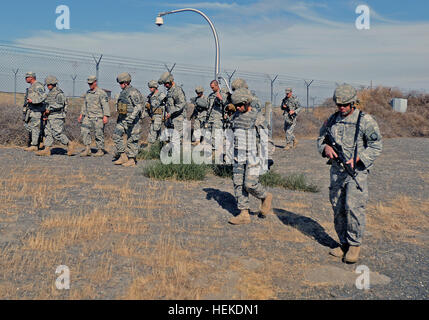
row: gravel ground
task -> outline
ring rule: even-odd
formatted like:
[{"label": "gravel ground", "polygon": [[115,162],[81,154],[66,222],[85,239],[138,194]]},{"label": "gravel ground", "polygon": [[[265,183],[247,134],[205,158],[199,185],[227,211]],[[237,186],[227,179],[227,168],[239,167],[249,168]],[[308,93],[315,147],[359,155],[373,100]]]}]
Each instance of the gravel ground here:
[{"label": "gravel ground", "polygon": [[[3,205],[0,211],[0,249],[23,250],[27,239],[41,230],[41,223],[46,219],[66,213],[77,215],[84,209],[101,208],[120,195],[107,192],[108,188],[115,186],[136,192],[133,199],[154,200],[167,194],[171,202],[161,200],[158,205],[143,210],[136,207],[123,208],[142,218],[147,229],[144,234],[127,235],[127,240],[146,244],[139,247],[143,255],[148,254],[159,241],[167,238],[186,251],[186,262],[198,265],[197,271],[187,273],[187,286],[202,292],[197,298],[210,299],[429,299],[429,274],[427,261],[429,256],[428,201],[429,139],[421,138],[385,139],[383,153],[377,160],[369,178],[370,197],[368,215],[376,215],[377,203],[387,207],[399,199],[409,199],[407,216],[419,213],[422,218],[421,224],[407,226],[407,230],[397,229],[397,220],[381,221],[372,216],[366,232],[360,261],[354,265],[348,265],[328,255],[329,248],[335,245],[337,239],[332,223],[333,217],[328,198],[329,168],[317,153],[314,140],[300,140],[297,148],[292,150],[276,149],[274,170],[284,175],[294,172],[305,174],[309,180],[320,187],[320,193],[310,193],[274,188],[269,189],[274,195],[273,205],[276,215],[266,219],[259,218],[257,214],[259,203],[252,197],[252,223],[244,226],[232,226],[226,222],[236,212],[232,180],[211,176],[201,182],[155,181],[142,176],[142,168],[146,163],[142,160],[135,169],[113,166],[110,154],[100,158],[66,157],[60,149],[52,157],[38,157],[19,148],[0,148],[2,199]],[[88,298],[115,299],[123,297],[137,274],[143,277],[153,275],[155,266],[147,261],[134,259],[131,255],[125,258],[112,254],[113,270],[108,282],[93,283],[93,294]],[[11,195],[9,182],[21,175],[34,177],[57,177],[58,184],[64,185],[61,197],[51,197],[45,206],[36,205],[34,198]],[[58,254],[55,263],[64,260],[94,270],[101,255],[112,252],[111,245],[119,242],[118,233],[108,233],[93,243],[93,251],[83,250],[81,245],[68,246]],[[23,288],[31,281],[35,286],[15,294],[0,289],[3,298],[38,298],[37,288],[47,282],[46,275],[22,271],[12,279],[5,264],[0,264],[0,286]],[[369,290],[358,290],[354,280],[359,276],[355,271],[358,265],[366,265],[370,271],[371,286]],[[76,277],[75,286],[81,288],[88,279],[83,275]],[[173,298],[167,293],[155,295],[154,298]],[[48,298],[71,298],[66,295],[53,296]],[[49,193],[53,183],[44,191]]]}]

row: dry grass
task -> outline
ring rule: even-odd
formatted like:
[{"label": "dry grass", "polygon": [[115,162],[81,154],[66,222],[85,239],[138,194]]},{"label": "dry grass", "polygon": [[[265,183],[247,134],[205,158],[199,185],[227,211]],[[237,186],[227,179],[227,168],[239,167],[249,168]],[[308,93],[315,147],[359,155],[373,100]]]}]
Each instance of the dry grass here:
[{"label": "dry grass", "polygon": [[380,202],[374,205],[370,205],[368,209],[368,228],[372,233],[374,237],[383,238],[408,242],[428,245],[427,241],[423,243],[417,236],[421,234],[426,234],[429,230],[429,201],[418,201],[407,196],[401,196],[388,202]]}]

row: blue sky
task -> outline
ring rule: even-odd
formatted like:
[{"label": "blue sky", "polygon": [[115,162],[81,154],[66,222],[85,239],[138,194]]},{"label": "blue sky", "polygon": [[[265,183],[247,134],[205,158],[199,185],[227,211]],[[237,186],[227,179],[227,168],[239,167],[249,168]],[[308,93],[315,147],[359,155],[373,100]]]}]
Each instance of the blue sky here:
[{"label": "blue sky", "polygon": [[[0,20],[0,39],[28,45],[40,45],[122,56],[129,56],[211,67],[213,63],[213,42],[210,30],[200,16],[192,13],[183,13],[165,17],[165,25],[159,28],[153,23],[158,12],[187,7],[193,7],[204,11],[215,23],[221,42],[222,67],[273,74],[280,73],[339,82],[344,81],[380,84],[419,89],[429,85],[429,67],[427,61],[429,54],[429,2],[422,0],[402,1],[304,0],[204,1],[171,0],[163,1],[130,0],[54,1],[25,1],[3,2]],[[371,30],[359,31],[353,26],[357,17],[355,10],[358,4],[367,4],[371,9]],[[71,30],[59,31],[55,29],[56,5],[68,5],[71,11]]]},{"label": "blue sky", "polygon": [[[277,3],[273,2],[272,10],[263,10],[242,16],[219,9],[237,6],[251,7],[261,1],[203,1],[172,0],[164,1],[129,0],[103,0],[83,1],[79,0],[45,1],[35,1],[24,0],[20,1],[10,1],[2,3],[1,24],[12,28],[0,28],[0,40],[13,40],[19,37],[27,37],[40,30],[47,30],[58,32],[55,28],[55,9],[57,5],[66,4],[71,10],[72,29],[68,32],[111,31],[134,32],[151,30],[157,27],[152,23],[157,12],[181,7],[185,4],[193,5],[197,8],[204,8],[204,12],[211,16],[215,24],[233,24],[241,22],[251,21],[255,18],[276,20],[281,19],[292,21],[303,20],[300,16],[280,10],[276,10]],[[376,13],[389,20],[400,22],[420,22],[429,20],[429,2],[424,0],[400,1],[377,0],[371,1],[326,0],[324,1],[295,1],[309,4],[315,12],[324,18],[341,22],[353,21],[356,17],[354,10],[358,4],[368,4]],[[169,24],[174,25],[185,23],[201,23],[200,17],[190,14],[182,14],[169,18]]]}]

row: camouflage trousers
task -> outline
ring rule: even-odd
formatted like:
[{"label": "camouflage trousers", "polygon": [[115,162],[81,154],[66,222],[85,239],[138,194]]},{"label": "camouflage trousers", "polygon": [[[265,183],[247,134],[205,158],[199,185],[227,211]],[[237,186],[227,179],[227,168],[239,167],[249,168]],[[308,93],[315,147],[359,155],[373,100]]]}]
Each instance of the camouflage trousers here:
[{"label": "camouflage trousers", "polygon": [[[141,126],[139,122],[140,120],[138,117],[132,124],[128,124],[125,120],[118,119],[113,135],[113,140],[115,144],[116,152],[118,154],[126,153],[129,158],[136,158],[139,150],[139,146],[138,143],[140,138],[141,132]],[[125,146],[123,137],[126,136],[127,142],[126,146]]]},{"label": "camouflage trousers", "polygon": [[162,122],[163,116],[162,114],[160,115],[153,115],[149,131],[148,142],[152,144],[156,142],[160,136],[161,132]]},{"label": "camouflage trousers", "polygon": [[236,161],[234,161],[233,168],[233,177],[234,191],[237,202],[237,206],[239,210],[249,210],[249,193],[259,199],[265,199],[267,194],[266,190],[259,181],[260,164],[239,163]]},{"label": "camouflage trousers", "polygon": [[101,118],[90,118],[85,116],[82,121],[81,130],[82,139],[83,143],[85,146],[89,146],[91,143],[91,131],[95,131],[95,138],[97,149],[101,150],[104,149],[104,126],[103,119]]},{"label": "camouflage trousers", "polygon": [[[216,148],[215,144],[216,140],[215,141],[216,130],[223,130],[223,125],[221,121],[217,121],[219,122],[211,122],[207,124],[206,132],[210,132],[210,138],[212,146],[212,147],[213,152]],[[205,133],[204,135],[206,135]]]},{"label": "camouflage trousers", "polygon": [[38,146],[39,142],[39,138],[41,133],[41,126],[42,112],[30,111],[30,115],[28,123],[24,123],[24,126],[27,131],[31,134],[31,145],[34,146]]},{"label": "camouflage trousers", "polygon": [[69,144],[69,140],[67,136],[65,135],[64,130],[64,125],[65,119],[63,118],[52,118],[48,117],[47,126],[46,124],[45,133],[45,146],[50,147],[51,147],[54,141],[54,139],[61,142],[64,146]]},{"label": "camouflage trousers", "polygon": [[294,136],[293,132],[296,126],[296,120],[292,121],[288,120],[285,120],[284,125],[284,130],[286,134],[286,146],[288,145],[292,145],[294,140],[295,140],[295,136]]},{"label": "camouflage trousers", "polygon": [[175,133],[170,137],[170,141],[175,145],[180,146],[182,142],[183,136],[183,123],[184,119],[183,115],[181,115],[173,119],[168,119],[166,123],[166,127],[170,129],[174,129]]},{"label": "camouflage trousers", "polygon": [[332,205],[334,213],[334,226],[341,244],[348,244],[354,246],[360,246],[365,228],[365,211],[368,200],[368,193],[367,180],[368,170],[359,171],[356,178],[363,191],[360,191],[353,179],[338,167],[333,165],[330,172],[331,181],[330,184],[330,201]]}]

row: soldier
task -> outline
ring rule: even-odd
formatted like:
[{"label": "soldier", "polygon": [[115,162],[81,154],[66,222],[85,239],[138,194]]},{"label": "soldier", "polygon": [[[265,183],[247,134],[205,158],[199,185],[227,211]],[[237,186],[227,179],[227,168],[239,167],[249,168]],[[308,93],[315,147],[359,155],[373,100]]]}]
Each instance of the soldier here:
[{"label": "soldier", "polygon": [[36,154],[40,156],[50,156],[51,152],[50,148],[55,140],[60,141],[63,145],[67,145],[67,155],[71,156],[73,153],[73,145],[65,134],[64,131],[64,126],[67,109],[67,100],[62,90],[58,86],[58,81],[56,77],[52,76],[48,76],[45,80],[45,84],[49,90],[46,100],[46,110],[44,114],[47,119],[45,143],[45,149]]},{"label": "soldier", "polygon": [[24,122],[24,126],[28,131],[31,138],[30,146],[23,150],[30,151],[37,151],[39,148],[39,144],[43,137],[41,137],[42,119],[42,115],[45,110],[45,103],[46,95],[44,87],[41,83],[36,80],[36,74],[33,72],[26,72],[25,79],[27,83],[32,85],[27,89],[25,97],[24,108],[23,110],[25,119]]},{"label": "soldier", "polygon": [[[365,209],[368,199],[368,192],[367,179],[369,171],[374,161],[380,154],[382,149],[381,134],[377,123],[371,116],[356,109],[357,95],[356,89],[346,83],[336,88],[333,99],[339,110],[328,118],[320,130],[318,141],[318,150],[323,156],[329,158],[332,165],[330,172],[330,200],[334,213],[334,226],[340,241],[340,246],[330,251],[331,255],[342,258],[349,263],[354,263],[358,260],[362,238],[365,228]],[[355,169],[357,174],[354,180],[337,162],[332,160],[338,157],[331,146],[327,145],[325,138],[327,132],[331,134],[337,144],[341,145],[348,166]]]},{"label": "soldier", "polygon": [[[204,88],[200,86],[196,87],[195,92],[197,96],[191,99],[191,103],[194,105],[194,109],[193,114],[192,113],[190,120],[194,119],[194,123],[193,127],[194,133],[197,129],[200,132],[201,129],[203,129],[204,124],[207,114],[208,103],[207,99],[204,95]],[[195,137],[196,140],[194,144],[195,145],[200,143],[200,137]]]},{"label": "soldier", "polygon": [[91,131],[95,131],[95,140],[98,151],[93,156],[100,157],[104,155],[104,126],[108,123],[108,119],[110,116],[110,109],[106,92],[98,87],[96,76],[89,76],[87,81],[89,88],[84,97],[84,103],[82,106],[80,115],[78,119],[78,123],[82,123],[81,130],[82,139],[86,149],[80,154],[81,157],[90,156],[91,154],[90,146],[91,142]]},{"label": "soldier", "polygon": [[291,88],[286,88],[286,95],[281,104],[281,109],[284,110],[283,117],[284,115],[284,130],[286,134],[286,142],[285,149],[287,150],[291,148],[295,148],[297,144],[297,140],[293,134],[293,132],[297,122],[296,118],[299,113],[302,109],[301,105],[297,99],[293,94]]},{"label": "soldier", "polygon": [[146,112],[151,118],[151,123],[148,140],[149,144],[150,145],[154,143],[159,139],[161,132],[161,128],[165,111],[164,98],[165,100],[166,95],[158,90],[158,84],[156,80],[151,80],[148,84],[149,89],[151,93],[147,97],[146,108]]},{"label": "soldier", "polygon": [[163,84],[167,90],[166,103],[166,117],[165,127],[176,130],[176,135],[173,135],[172,141],[174,146],[180,146],[181,141],[183,136],[183,121],[187,118],[186,111],[186,106],[187,106],[185,94],[181,87],[176,85],[173,75],[169,72],[163,73],[158,81],[159,84]]},{"label": "soldier", "polygon": [[[138,144],[141,132],[140,120],[143,108],[146,102],[139,90],[131,86],[131,75],[128,73],[122,73],[118,75],[117,80],[122,90],[118,98],[117,107],[118,114],[117,123],[113,135],[113,140],[115,143],[116,151],[115,158],[119,158],[113,163],[116,165],[122,165],[126,167],[132,167],[136,165],[136,158],[139,149]],[[126,150],[123,139],[124,134],[127,138],[127,150]]]},{"label": "soldier", "polygon": [[206,117],[205,123],[205,127],[207,131],[211,133],[211,138],[212,150],[215,151],[215,138],[216,130],[223,130],[224,112],[225,104],[227,100],[227,95],[220,90],[219,84],[217,80],[212,80],[210,85],[212,92],[208,97],[208,111]]},{"label": "soldier", "polygon": [[259,176],[261,168],[261,164],[255,154],[251,154],[256,152],[256,145],[250,148],[251,144],[245,139],[252,135],[251,131],[255,130],[255,123],[260,113],[257,109],[251,107],[252,96],[247,89],[242,88],[234,91],[231,97],[231,100],[237,111],[232,118],[234,134],[238,141],[234,146],[233,180],[235,196],[237,200],[237,206],[240,211],[239,215],[230,219],[229,223],[236,225],[250,223],[249,206],[249,193],[261,200],[261,212],[262,216],[273,214],[271,208],[272,194],[266,191],[259,181]]}]

